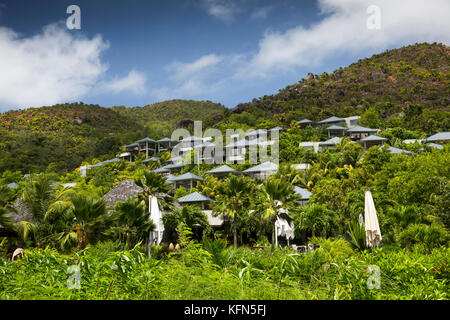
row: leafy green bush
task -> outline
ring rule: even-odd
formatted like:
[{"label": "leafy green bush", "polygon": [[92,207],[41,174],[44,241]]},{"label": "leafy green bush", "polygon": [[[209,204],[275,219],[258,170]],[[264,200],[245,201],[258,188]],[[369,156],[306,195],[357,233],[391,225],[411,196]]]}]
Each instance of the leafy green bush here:
[{"label": "leafy green bush", "polygon": [[443,227],[437,224],[433,224],[429,226],[424,224],[413,224],[399,234],[399,241],[402,245],[408,249],[411,249],[418,246],[429,252],[433,249],[441,246],[442,245],[447,245],[449,238],[447,230]]}]

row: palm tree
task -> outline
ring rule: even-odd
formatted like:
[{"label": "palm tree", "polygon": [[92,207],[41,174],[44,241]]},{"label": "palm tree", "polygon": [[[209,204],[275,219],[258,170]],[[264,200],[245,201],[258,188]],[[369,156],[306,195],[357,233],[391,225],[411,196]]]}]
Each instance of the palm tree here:
[{"label": "palm tree", "polygon": [[239,214],[245,207],[250,205],[250,196],[254,188],[252,180],[250,178],[243,176],[233,176],[235,175],[227,177],[222,184],[217,189],[217,193],[216,202],[214,208],[214,212],[223,213],[232,218],[233,220],[234,247],[237,247],[237,217]]},{"label": "palm tree", "polygon": [[135,184],[144,190],[139,194],[139,198],[145,202],[147,210],[148,212],[149,206],[149,197],[154,196],[158,198],[158,204],[162,207],[167,209],[171,207],[171,203],[173,202],[173,198],[168,195],[172,187],[166,182],[167,178],[157,173],[151,172],[145,170],[141,178],[135,180]]},{"label": "palm tree", "polygon": [[21,197],[21,200],[27,204],[30,208],[32,213],[33,218],[36,222],[40,222],[44,220],[44,217],[49,207],[53,201],[55,197],[56,186],[52,181],[53,175],[45,173],[40,173],[42,174],[35,175],[26,181]]},{"label": "palm tree", "polygon": [[[107,215],[106,202],[81,193],[69,192],[58,201],[55,201],[49,209],[46,215],[46,219],[51,215],[57,215],[71,221],[71,230],[66,233],[68,235],[76,233],[77,243],[77,250],[83,250],[89,242],[90,243],[99,238],[102,233],[112,222],[114,218]],[[67,236],[61,238],[65,239],[69,237]]]},{"label": "palm tree", "polygon": [[315,237],[316,232],[320,231],[324,232],[330,228],[332,224],[331,212],[320,205],[316,204],[311,204],[311,205],[304,207],[295,219],[295,224],[298,230],[307,230],[311,231],[313,237]]},{"label": "palm tree", "polygon": [[94,238],[99,236],[101,231],[107,228],[109,220],[107,218],[106,202],[102,199],[98,200],[81,194],[76,194],[71,197],[72,206],[70,210],[74,217],[75,229],[77,233],[78,245],[78,250],[81,250],[85,248],[87,244],[92,242]]},{"label": "palm tree", "polygon": [[279,216],[289,219],[287,215],[287,210],[295,208],[296,201],[298,200],[298,195],[294,191],[294,186],[288,182],[280,179],[274,176],[267,179],[260,187],[261,195],[262,193],[260,208],[263,212],[264,217],[270,221],[272,226],[272,251],[274,250],[275,240],[275,224]]},{"label": "palm tree", "polygon": [[342,137],[339,142],[339,143],[336,144],[336,148],[338,152],[342,152],[348,148],[352,142],[348,137]]},{"label": "palm tree", "polygon": [[178,208],[167,214],[163,218],[165,226],[166,224],[170,228],[176,229],[177,226],[182,222],[186,224],[190,229],[195,225],[199,225],[206,229],[210,227],[207,217],[205,213],[201,211],[199,207],[192,205],[189,206],[185,206],[181,208]]},{"label": "palm tree", "polygon": [[201,226],[205,232],[209,232],[211,229],[206,214],[200,210],[200,208],[194,205],[189,206],[185,206],[181,208],[178,208],[164,214],[162,218],[164,225],[168,230],[175,231],[180,224],[183,223],[192,230],[196,226]]},{"label": "palm tree", "polygon": [[313,164],[310,168],[305,171],[300,173],[299,179],[296,181],[298,186],[305,188],[311,191],[314,186],[318,180],[319,181],[322,178],[324,174],[323,170],[321,170],[318,164]]},{"label": "palm tree", "polygon": [[293,166],[290,164],[284,164],[280,165],[278,170],[274,177],[287,181],[292,184],[296,184],[300,182],[303,176],[303,172],[302,171],[297,169]]},{"label": "palm tree", "polygon": [[9,211],[4,207],[0,207],[0,226],[4,227],[5,228],[12,228],[13,223],[12,222],[12,218],[9,216],[8,215]]},{"label": "palm tree", "polygon": [[127,250],[132,249],[132,244],[142,240],[146,240],[150,231],[155,230],[155,224],[150,219],[150,213],[146,210],[144,201],[141,201],[137,198],[131,198],[124,202],[120,202],[116,205],[115,212],[117,218],[118,226],[113,229],[118,232],[118,233],[125,236]]}]

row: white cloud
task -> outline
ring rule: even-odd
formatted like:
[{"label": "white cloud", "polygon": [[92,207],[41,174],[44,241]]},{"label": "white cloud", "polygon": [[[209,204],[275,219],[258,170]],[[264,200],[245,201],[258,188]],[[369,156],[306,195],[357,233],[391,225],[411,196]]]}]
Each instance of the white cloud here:
[{"label": "white cloud", "polygon": [[269,13],[273,8],[272,6],[268,6],[264,7],[261,7],[254,10],[250,17],[253,20],[262,20],[267,18]]},{"label": "white cloud", "polygon": [[101,62],[100,55],[109,45],[99,36],[89,39],[74,36],[55,24],[45,27],[41,33],[29,38],[22,38],[11,29],[0,28],[0,87],[0,108],[6,109],[35,106],[48,105],[75,99],[87,93],[97,80],[99,76],[107,70],[107,66]]},{"label": "white cloud", "polygon": [[127,91],[137,94],[142,94],[146,92],[146,88],[145,86],[146,80],[146,76],[142,73],[133,69],[128,74],[128,75],[122,78],[116,78],[99,86],[101,91],[111,92],[115,94],[120,93]]},{"label": "white cloud", "polygon": [[220,62],[222,58],[214,54],[210,54],[201,57],[193,62],[189,63],[184,63],[176,61],[166,67],[166,71],[172,72],[174,78],[178,80],[182,80],[188,77],[193,76],[205,70],[210,70]]},{"label": "white cloud", "polygon": [[214,54],[210,54],[201,57],[194,61],[186,63],[177,61],[170,64],[165,69],[169,74],[169,84],[163,87],[157,88],[152,91],[152,95],[161,100],[179,98],[188,98],[201,97],[204,95],[209,95],[215,93],[225,88],[224,84],[229,78],[229,73],[236,69],[235,65],[239,62],[238,56],[219,56]]},{"label": "white cloud", "polygon": [[[320,64],[323,60],[337,54],[350,53],[363,53],[383,50],[391,46],[399,46],[416,42],[441,42],[448,43],[450,39],[450,20],[447,16],[450,12],[450,2],[446,0],[437,0],[430,2],[418,0],[403,1],[381,0],[319,0],[319,6],[324,17],[321,21],[307,28],[301,26],[282,32],[266,32],[259,44],[259,50],[249,63],[249,65],[238,72],[239,77],[257,76],[268,77],[272,72],[293,70],[298,67]],[[369,30],[365,24],[369,16],[366,12],[368,5],[378,5],[381,9],[381,30]]]},{"label": "white cloud", "polygon": [[233,20],[235,15],[239,10],[235,3],[229,0],[203,0],[203,4],[207,11],[209,15],[224,21],[229,22]]},{"label": "white cloud", "polygon": [[0,111],[61,103],[69,101],[78,101],[87,94],[94,93],[100,88],[112,93],[116,93],[128,90],[134,93],[142,92],[146,77],[134,70],[122,79],[115,78],[110,82],[103,81],[109,66],[101,60],[101,55],[110,45],[98,35],[90,39],[69,31],[60,24],[52,24],[43,28],[42,32],[30,37],[22,37],[9,28],[0,27]]}]

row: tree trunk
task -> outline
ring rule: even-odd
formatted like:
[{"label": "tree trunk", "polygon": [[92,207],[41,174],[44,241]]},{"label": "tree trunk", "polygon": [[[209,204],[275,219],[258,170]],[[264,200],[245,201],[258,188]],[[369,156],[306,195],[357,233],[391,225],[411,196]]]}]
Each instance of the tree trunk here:
[{"label": "tree trunk", "polygon": [[126,237],[126,244],[127,250],[131,250],[131,236],[130,232],[127,232]]},{"label": "tree trunk", "polygon": [[272,241],[271,250],[273,253],[275,246],[275,228],[276,228],[275,224],[276,220],[275,219],[272,223]]},{"label": "tree trunk", "polygon": [[237,248],[237,212],[235,212],[233,220],[233,225],[234,241],[234,247]]},{"label": "tree trunk", "polygon": [[87,238],[86,233],[85,231],[78,227],[77,226],[78,240],[78,245],[77,249],[78,251],[83,250],[86,246],[86,242]]}]

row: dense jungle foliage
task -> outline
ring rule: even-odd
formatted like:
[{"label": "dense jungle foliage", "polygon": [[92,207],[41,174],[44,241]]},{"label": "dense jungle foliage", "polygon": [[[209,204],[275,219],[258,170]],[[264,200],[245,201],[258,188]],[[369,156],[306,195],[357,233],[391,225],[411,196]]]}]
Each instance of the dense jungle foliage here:
[{"label": "dense jungle foliage", "polygon": [[[140,154],[134,162],[120,161],[90,169],[84,177],[75,169],[81,164],[93,164],[115,156],[122,146],[145,136],[159,138],[166,135],[166,129],[178,126],[191,127],[189,116],[166,121],[172,116],[163,103],[153,107],[126,109],[119,107],[108,109],[80,104],[6,112],[0,119],[0,226],[15,233],[0,238],[0,299],[449,299],[450,145],[436,150],[418,142],[405,144],[404,139],[422,139],[439,131],[449,131],[448,99],[449,95],[448,48],[442,45],[418,44],[374,56],[328,75],[309,78],[276,94],[227,111],[209,102],[188,104],[194,118],[200,116],[194,105],[204,109],[204,119],[220,129],[284,126],[279,141],[279,171],[265,181],[242,176],[219,179],[205,173],[218,165],[186,165],[180,174],[190,172],[205,178],[189,191],[181,187],[171,193],[165,177],[150,171],[164,165],[170,154],[158,154],[160,161],[143,164],[145,154]],[[375,146],[367,150],[345,138],[336,147],[316,153],[298,146],[301,141],[323,141],[329,139],[323,128],[301,128],[296,121],[303,119],[320,120],[331,115],[349,116],[361,114],[360,125],[382,129],[379,135],[386,138],[389,145],[411,151],[411,155],[390,153],[387,147]],[[379,248],[367,249],[364,228],[359,222],[364,210],[366,189],[372,192],[383,239]],[[204,212],[195,206],[176,206],[178,198],[194,191],[216,200],[211,206],[213,215],[224,215],[225,223],[222,229],[211,228]],[[274,223],[278,217],[288,219],[295,227],[295,244],[317,244],[320,248],[306,253],[294,251],[280,237],[280,247],[274,246]],[[163,218],[165,229],[161,246],[153,246],[148,260],[148,234],[156,227],[149,220],[149,196],[155,196],[165,212]],[[125,179],[132,179],[142,190],[137,196],[108,207],[104,195]],[[299,205],[295,185],[313,193],[306,205]],[[78,265],[81,277],[78,289],[70,289],[75,271]],[[17,261],[11,261],[12,251],[20,246],[25,251]],[[247,162],[229,166],[241,171],[253,165]],[[170,105],[181,114],[183,102],[174,100]],[[305,162],[311,166],[302,172],[291,165]],[[25,218],[19,221],[11,219],[11,212]],[[164,113],[162,124],[154,113]],[[374,277],[380,275],[379,289]]]}]

